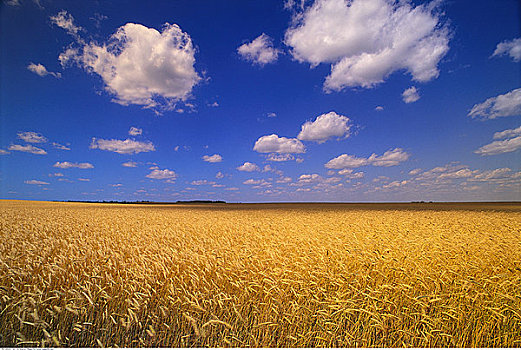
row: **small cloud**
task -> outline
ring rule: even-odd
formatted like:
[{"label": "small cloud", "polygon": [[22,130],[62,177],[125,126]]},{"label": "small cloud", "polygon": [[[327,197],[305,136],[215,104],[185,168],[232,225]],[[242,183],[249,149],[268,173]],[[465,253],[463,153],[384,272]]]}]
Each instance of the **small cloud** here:
[{"label": "small cloud", "polygon": [[97,149],[115,152],[121,154],[138,154],[136,153],[155,151],[154,145],[150,142],[142,142],[129,139],[123,140],[110,139],[110,140],[92,138],[90,149]]},{"label": "small cloud", "polygon": [[381,106],[377,106],[375,109],[375,111],[383,111],[384,109],[385,108]]},{"label": "small cloud", "polygon": [[57,72],[51,72],[46,69],[46,67],[41,64],[38,64],[30,63],[27,67],[28,70],[42,77],[49,75],[51,75],[55,77],[56,78],[61,78],[61,73]]},{"label": "small cloud", "polygon": [[18,138],[19,138],[26,142],[31,143],[45,143],[49,140],[42,135],[38,133],[34,132],[21,132],[17,134]]},{"label": "small cloud", "polygon": [[420,96],[416,88],[416,87],[413,86],[403,91],[402,96],[403,101],[408,104],[411,103],[415,102],[420,99]]},{"label": "small cloud", "polygon": [[89,178],[78,178],[78,181],[87,182],[91,181],[90,180]]},{"label": "small cloud", "polygon": [[149,174],[145,176],[148,178],[160,180],[166,180],[173,181],[177,178],[177,174],[173,171],[168,169],[159,170],[161,169],[155,169]]},{"label": "small cloud", "polygon": [[62,173],[52,173],[54,174],[49,174],[50,177],[62,177],[65,175]]},{"label": "small cloud", "polygon": [[273,112],[269,112],[271,113],[267,113],[267,117],[272,118],[277,117],[277,114]]},{"label": "small cloud", "polygon": [[289,154],[282,154],[270,153],[266,159],[268,161],[281,162],[286,161],[290,161],[295,159],[293,155]]},{"label": "small cloud", "polygon": [[142,135],[142,129],[135,127],[131,127],[128,133],[129,133],[129,135],[133,136]]},{"label": "small cloud", "polygon": [[0,150],[0,155],[6,155],[11,153],[5,150],[1,149]]},{"label": "small cloud", "polygon": [[494,141],[491,143],[483,146],[478,149],[474,153],[484,156],[494,155],[512,152],[521,149],[521,136],[516,136],[518,137],[511,138],[504,140],[498,141]]},{"label": "small cloud", "polygon": [[53,142],[52,145],[55,148],[61,150],[72,150],[68,147],[55,142]]},{"label": "small cloud", "polygon": [[207,185],[214,185],[217,183],[213,181],[203,180],[195,180],[190,183],[192,185],[198,186]]},{"label": "small cloud", "polygon": [[69,34],[75,37],[77,37],[78,33],[79,32],[83,30],[84,29],[74,24],[74,19],[71,14],[64,10],[61,10],[57,15],[53,16],[50,17],[51,22],[57,26],[61,28],[66,30]]},{"label": "small cloud", "polygon": [[133,168],[137,167],[138,164],[137,163],[132,161],[129,161],[121,164],[123,165],[121,166]]},{"label": "small cloud", "polygon": [[395,148],[395,149],[386,151],[382,156],[378,156],[373,153],[370,157],[366,158],[361,158],[351,155],[343,154],[329,161],[324,166],[329,169],[334,169],[355,168],[368,165],[387,167],[391,166],[395,166],[402,162],[407,160],[411,156],[400,148]]},{"label": "small cloud", "polygon": [[221,172],[217,172],[215,176],[217,179],[221,179],[224,178],[224,174]]},{"label": "small cloud", "polygon": [[295,138],[291,138],[281,137],[275,134],[263,136],[256,141],[253,150],[262,153],[305,153],[305,148],[301,141]]},{"label": "small cloud", "polygon": [[223,158],[222,157],[222,156],[218,154],[211,155],[213,156],[206,155],[202,157],[203,160],[210,163],[214,163],[221,162]]},{"label": "small cloud", "polygon": [[492,56],[492,57],[497,56],[501,56],[507,54],[511,57],[514,62],[521,62],[521,38],[517,38],[510,41],[504,41],[498,44]]},{"label": "small cloud", "polygon": [[262,34],[251,42],[250,43],[246,43],[240,46],[237,51],[242,58],[255,64],[262,66],[269,63],[274,63],[278,58],[280,51],[273,47],[272,39],[266,34],[262,33]]},{"label": "small cloud", "polygon": [[24,181],[25,184],[36,185],[49,185],[49,183],[47,182],[36,180],[28,180]]},{"label": "small cloud", "polygon": [[245,162],[244,164],[236,168],[240,171],[251,172],[256,171],[260,171],[260,169],[256,164],[248,162]]},{"label": "small cloud", "polygon": [[219,103],[215,101],[216,102],[214,102],[210,104],[208,104],[208,106],[213,107],[219,107]]},{"label": "small cloud", "polygon": [[226,188],[223,190],[232,191],[237,191],[240,189],[236,187],[228,187],[230,188]]},{"label": "small cloud", "polygon": [[473,118],[480,116],[485,120],[490,119],[494,119],[498,117],[505,117],[521,115],[521,88],[517,88],[505,94],[492,97],[481,103],[474,105],[468,115]]},{"label": "small cloud", "polygon": [[13,144],[9,146],[8,150],[14,151],[18,151],[30,153],[40,155],[46,155],[47,153],[46,151],[40,148],[29,145],[24,146],[16,144]]},{"label": "small cloud", "polygon": [[332,137],[336,137],[340,138],[343,137],[347,138],[349,136],[350,126],[350,119],[345,116],[335,113],[333,111],[319,116],[313,121],[308,121],[303,124],[300,132],[297,137],[299,140],[310,141],[314,141],[320,144],[325,142]]},{"label": "small cloud", "polygon": [[408,172],[410,173],[407,174],[411,175],[415,175],[419,174],[422,170],[421,168],[418,168],[414,169]]},{"label": "small cloud", "polygon": [[87,169],[91,169],[95,167],[90,163],[86,162],[82,163],[75,163],[66,161],[64,162],[57,162],[52,166],[55,167],[65,169],[72,168]]}]

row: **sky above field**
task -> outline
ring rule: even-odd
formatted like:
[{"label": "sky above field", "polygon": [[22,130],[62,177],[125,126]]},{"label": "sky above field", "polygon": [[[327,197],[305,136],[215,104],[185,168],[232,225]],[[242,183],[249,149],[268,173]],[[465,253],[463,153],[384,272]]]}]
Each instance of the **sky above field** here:
[{"label": "sky above field", "polygon": [[202,199],[235,202],[314,201],[462,201],[521,200],[521,10],[518,0],[404,1],[381,0],[249,1],[85,1],[7,0],[0,4],[0,199],[169,201]]}]

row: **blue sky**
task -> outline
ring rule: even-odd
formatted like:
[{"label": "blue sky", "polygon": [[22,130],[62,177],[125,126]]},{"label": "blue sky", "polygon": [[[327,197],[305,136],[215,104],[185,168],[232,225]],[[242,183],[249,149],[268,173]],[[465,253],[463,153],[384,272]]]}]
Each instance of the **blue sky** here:
[{"label": "blue sky", "polygon": [[224,200],[232,202],[317,201],[462,201],[521,200],[521,28],[519,1],[447,1],[335,0],[297,1],[89,1],[11,0],[1,2],[0,16],[0,198],[46,200],[137,200],[168,201],[198,199]]}]

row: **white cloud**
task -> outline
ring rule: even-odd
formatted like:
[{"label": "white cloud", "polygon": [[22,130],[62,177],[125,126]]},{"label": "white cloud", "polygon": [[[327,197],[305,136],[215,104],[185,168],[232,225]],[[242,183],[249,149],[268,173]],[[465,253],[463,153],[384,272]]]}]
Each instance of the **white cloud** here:
[{"label": "white cloud", "polygon": [[134,136],[141,135],[142,133],[142,129],[134,127],[131,127],[128,133],[130,134],[128,135]]},{"label": "white cloud", "polygon": [[51,72],[46,69],[46,67],[41,64],[35,64],[31,62],[27,67],[28,70],[42,77],[49,75],[51,75],[57,78],[61,78],[61,73],[57,72]]},{"label": "white cloud", "polygon": [[204,185],[214,185],[217,183],[213,181],[203,180],[195,180],[191,182],[191,185],[199,186]]},{"label": "white cloud", "polygon": [[1,149],[0,150],[0,155],[6,155],[11,153],[5,150]]},{"label": "white cloud", "polygon": [[240,189],[236,187],[228,187],[230,188],[226,188],[223,190],[232,191],[237,191]]},{"label": "white cloud", "polygon": [[173,171],[168,169],[162,169],[164,170],[159,169],[155,169],[150,173],[145,176],[148,178],[162,180],[168,180],[173,181],[177,178],[177,174]]},{"label": "white cloud", "polygon": [[521,115],[521,88],[517,88],[505,94],[490,98],[484,102],[474,105],[468,115],[469,116],[475,118],[479,116],[483,117],[483,119],[494,119],[498,117],[506,117],[510,116]]},{"label": "white cloud", "polygon": [[256,164],[249,162],[245,162],[244,164],[236,168],[240,171],[251,172],[256,171],[260,171],[260,169]]},{"label": "white cloud", "polygon": [[207,155],[204,155],[202,158],[203,160],[207,162],[214,163],[221,162],[223,158],[222,157],[222,156],[218,154],[215,154],[211,156]]},{"label": "white cloud", "polygon": [[415,102],[420,99],[420,96],[416,88],[416,87],[413,86],[403,91],[402,96],[403,101],[408,104],[411,103]]},{"label": "white cloud", "polygon": [[521,125],[520,127],[513,129],[508,129],[501,132],[498,132],[494,133],[493,138],[494,139],[498,140],[511,137],[521,136]]},{"label": "white cloud", "polygon": [[489,144],[483,146],[478,149],[473,153],[479,154],[484,156],[501,154],[515,151],[521,148],[521,136],[508,139],[499,141],[495,141]]},{"label": "white cloud", "polygon": [[35,132],[21,132],[17,134],[18,138],[19,138],[26,142],[31,143],[43,143],[47,142],[47,138],[40,134]]},{"label": "white cloud", "polygon": [[387,167],[391,166],[395,166],[402,162],[406,161],[409,157],[409,154],[400,148],[394,148],[396,149],[386,151],[382,156],[377,156],[376,154],[372,154],[368,159],[368,161],[371,165]]},{"label": "white cloud", "polygon": [[29,145],[24,146],[16,144],[13,144],[8,147],[8,150],[25,152],[34,154],[43,155],[47,154],[48,153],[44,150],[40,148]]},{"label": "white cloud", "polygon": [[302,125],[301,130],[297,137],[298,139],[306,141],[314,141],[322,144],[332,137],[336,137],[340,138],[349,136],[350,126],[349,124],[350,120],[347,116],[340,115],[332,111],[332,112],[318,116],[313,122],[309,121],[306,122]]},{"label": "white cloud", "polygon": [[499,56],[507,54],[511,57],[514,62],[518,62],[521,61],[521,38],[517,38],[510,41],[504,41],[498,44],[492,56]]},{"label": "white cloud", "polygon": [[410,173],[407,174],[412,175],[416,175],[420,173],[422,169],[421,168],[418,168],[414,169],[408,172]]},{"label": "white cloud", "polygon": [[364,172],[354,172],[353,169],[343,169],[339,171],[338,170],[338,174],[344,176],[345,178],[352,179],[359,179],[364,177]]},{"label": "white cloud", "polygon": [[62,150],[71,150],[70,148],[64,145],[58,144],[60,143],[53,142],[52,145],[54,147],[57,149]]},{"label": "white cloud", "polygon": [[90,179],[88,178],[78,178],[78,181],[86,182],[90,182]]},{"label": "white cloud", "polygon": [[52,166],[55,167],[65,169],[71,168],[88,169],[94,168],[94,166],[90,163],[86,162],[82,163],[75,163],[66,161],[64,162],[57,162]]},{"label": "white cloud", "polygon": [[322,180],[322,177],[320,175],[316,174],[303,174],[298,178],[298,182],[303,183],[309,183],[318,181]]},{"label": "white cloud", "polygon": [[385,109],[381,106],[377,106],[375,109],[375,111],[379,111],[377,112],[382,111]]},{"label": "white cloud", "polygon": [[262,187],[270,187],[271,185],[271,183],[263,179],[259,179],[257,180],[253,179],[249,179],[245,181],[244,180],[243,184],[250,185],[257,185],[253,187],[255,188]]},{"label": "white cloud", "polygon": [[293,180],[292,179],[291,177],[281,177],[280,179],[276,180],[276,183],[289,183]]},{"label": "white cloud", "polygon": [[136,154],[142,152],[146,152],[155,151],[154,145],[150,142],[142,142],[129,139],[123,140],[109,139],[111,140],[92,138],[92,141],[90,145],[90,149],[97,149],[115,152],[121,154]]},{"label": "white cloud", "polygon": [[220,179],[224,178],[224,174],[223,173],[219,171],[219,172],[216,173],[215,177],[218,179]]},{"label": "white cloud", "polygon": [[133,168],[137,167],[138,164],[137,163],[132,161],[127,161],[129,162],[122,163],[122,166],[126,167],[130,167]]},{"label": "white cloud", "polygon": [[260,137],[256,142],[254,146],[253,150],[262,153],[305,153],[305,148],[303,144],[297,139],[293,139],[284,137],[280,137],[275,134]]},{"label": "white cloud", "polygon": [[280,51],[273,47],[272,39],[266,34],[262,33],[262,34],[251,42],[241,45],[237,50],[240,56],[246,60],[262,66],[266,64],[275,62],[278,58]]},{"label": "white cloud", "polygon": [[28,180],[24,181],[25,184],[38,185],[49,185],[49,183],[47,182],[36,180]]},{"label": "white cloud", "polygon": [[78,33],[84,29],[74,24],[74,19],[71,14],[64,10],[61,10],[57,15],[53,16],[50,17],[51,22],[58,26],[59,27],[66,30],[69,34],[74,36],[77,37]]},{"label": "white cloud", "polygon": [[77,40],[81,48],[70,48],[61,54],[59,58],[63,66],[71,62],[75,63],[89,72],[99,75],[105,83],[105,90],[114,96],[113,102],[123,105],[134,104],[157,110],[174,110],[177,102],[187,100],[190,96],[192,89],[201,79],[194,68],[195,60],[195,51],[190,36],[181,30],[177,24],[165,24],[160,32],[153,28],[149,28],[140,24],[128,23],[119,28],[106,43],[100,45],[95,42],[87,43]]},{"label": "white cloud", "polygon": [[269,112],[268,114],[267,112],[267,117],[272,118],[278,117],[277,116],[277,114],[273,112]]},{"label": "white cloud", "polygon": [[291,53],[297,61],[310,63],[312,67],[324,63],[331,64],[331,74],[325,79],[324,87],[326,91],[339,91],[346,87],[359,87],[369,88],[383,82],[387,76],[396,71],[404,70],[411,74],[414,81],[425,82],[438,77],[439,73],[437,65],[449,50],[449,31],[440,21],[440,16],[434,12],[436,2],[415,7],[408,1],[380,0],[316,0],[312,5],[303,11],[295,14],[292,27],[288,29],[285,35],[285,43],[292,48]]},{"label": "white cloud", "polygon": [[367,165],[380,166],[387,167],[391,166],[395,166],[409,158],[409,154],[400,148],[395,148],[395,149],[386,151],[381,157],[373,153],[369,158],[361,158],[351,155],[343,154],[329,161],[325,164],[325,168],[334,169],[355,168]]},{"label": "white cloud", "polygon": [[268,155],[266,159],[268,161],[280,162],[293,160],[296,158],[290,154],[278,154],[272,153]]}]

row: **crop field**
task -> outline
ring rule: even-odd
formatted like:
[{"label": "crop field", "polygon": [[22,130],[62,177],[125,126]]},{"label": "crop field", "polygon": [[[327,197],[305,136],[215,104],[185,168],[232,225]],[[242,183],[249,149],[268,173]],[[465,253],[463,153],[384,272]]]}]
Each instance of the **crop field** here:
[{"label": "crop field", "polygon": [[521,207],[519,203],[485,204],[270,204],[144,205],[0,201],[0,346],[89,347],[201,347],[517,347],[521,346]]}]

